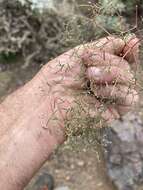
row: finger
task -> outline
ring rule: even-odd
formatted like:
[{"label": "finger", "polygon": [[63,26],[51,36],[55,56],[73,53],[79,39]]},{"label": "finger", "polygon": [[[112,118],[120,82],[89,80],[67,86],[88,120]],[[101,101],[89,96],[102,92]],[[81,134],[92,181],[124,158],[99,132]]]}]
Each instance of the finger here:
[{"label": "finger", "polygon": [[109,37],[102,38],[98,40],[95,42],[91,43],[89,48],[93,49],[98,48],[100,50],[107,52],[111,54],[120,55],[120,54],[123,50],[124,46],[125,48],[125,44],[124,40],[121,39],[114,36],[107,36]]},{"label": "finger", "polygon": [[107,85],[105,86],[92,84],[91,88],[94,93],[96,97],[99,97],[101,101],[106,102],[106,104],[115,104],[117,106],[124,106],[129,107],[134,106],[138,101],[138,93],[132,87],[120,85]]},{"label": "finger", "polygon": [[134,36],[135,37],[132,37],[129,39],[128,40],[126,43],[124,48],[123,49],[123,56],[129,63],[134,64],[132,63],[138,64],[139,62],[139,52],[140,40]]},{"label": "finger", "polygon": [[128,70],[122,69],[115,66],[108,66],[104,67],[104,66],[102,67],[89,67],[87,70],[87,77],[90,81],[91,82],[97,84],[118,84],[116,83],[125,84],[134,84],[135,82],[135,80],[132,73]]},{"label": "finger", "polygon": [[96,51],[92,49],[89,49],[85,51],[84,52],[82,56],[82,60],[85,65],[88,66],[116,66],[121,68],[130,69],[129,65],[127,61],[121,57],[111,54],[107,53],[108,52]]},{"label": "finger", "polygon": [[92,118],[97,118],[96,128],[97,127],[103,126],[103,122],[102,121],[110,122],[114,120],[114,119],[118,119],[120,117],[117,111],[114,107],[109,105],[110,106],[106,106],[98,100],[97,99],[95,96],[91,95],[84,95],[86,96],[82,97],[82,105],[84,105],[84,109],[86,109],[86,113],[88,113],[88,115]]}]

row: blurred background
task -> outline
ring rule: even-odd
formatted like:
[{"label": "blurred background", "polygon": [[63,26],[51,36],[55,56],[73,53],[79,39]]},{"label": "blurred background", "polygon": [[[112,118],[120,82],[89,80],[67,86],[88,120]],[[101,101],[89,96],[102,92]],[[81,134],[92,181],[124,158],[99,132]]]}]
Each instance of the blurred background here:
[{"label": "blurred background", "polygon": [[[80,44],[84,44],[108,35],[113,34],[119,36],[124,39],[134,32],[141,40],[143,36],[143,0],[93,0],[89,1],[85,0],[21,0],[0,0],[0,95],[2,101],[5,97],[5,96],[24,84],[34,76],[42,66],[52,59],[64,52]],[[36,178],[44,172],[48,172],[54,176],[56,187],[64,187],[70,190],[114,190],[105,173],[104,163],[99,149],[98,144],[95,140],[95,135],[88,134],[88,140],[83,138],[77,138],[73,149],[73,140],[70,144],[70,148],[65,145],[53,155],[52,155],[50,159],[34,178],[26,189],[27,190],[39,190],[35,184]]]}]

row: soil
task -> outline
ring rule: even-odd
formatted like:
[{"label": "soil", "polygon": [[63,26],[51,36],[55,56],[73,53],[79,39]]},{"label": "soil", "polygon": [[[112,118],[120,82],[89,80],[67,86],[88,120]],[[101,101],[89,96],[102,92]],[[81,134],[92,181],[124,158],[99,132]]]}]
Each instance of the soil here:
[{"label": "soil", "polygon": [[104,190],[113,190],[115,189],[108,179],[106,173],[105,165],[104,163],[102,153],[100,156],[100,148],[95,147],[91,146],[92,147],[88,148],[83,147],[82,143],[83,143],[81,138],[76,145],[78,150],[65,150],[64,148],[60,148],[60,150],[53,156],[50,159],[41,169],[26,189],[27,190],[33,190],[32,185],[38,176],[39,175],[43,172],[47,171],[54,176],[56,187],[64,186],[68,186],[70,190]]}]

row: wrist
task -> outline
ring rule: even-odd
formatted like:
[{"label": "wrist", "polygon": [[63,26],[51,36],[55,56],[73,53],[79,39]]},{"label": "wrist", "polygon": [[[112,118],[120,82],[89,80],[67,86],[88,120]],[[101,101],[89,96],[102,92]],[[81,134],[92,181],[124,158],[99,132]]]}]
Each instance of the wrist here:
[{"label": "wrist", "polygon": [[36,111],[35,113],[30,114],[34,117],[25,118],[16,123],[11,128],[3,137],[1,140],[0,145],[1,152],[0,153],[1,162],[0,163],[0,172],[1,170],[0,179],[1,183],[0,185],[0,189],[6,189],[10,190],[17,189],[21,190],[27,184],[34,174],[42,165],[48,158],[49,156],[57,147],[64,139],[64,134],[59,127],[55,128],[55,126],[45,125],[45,120],[46,116],[44,112],[41,114],[37,115]]}]

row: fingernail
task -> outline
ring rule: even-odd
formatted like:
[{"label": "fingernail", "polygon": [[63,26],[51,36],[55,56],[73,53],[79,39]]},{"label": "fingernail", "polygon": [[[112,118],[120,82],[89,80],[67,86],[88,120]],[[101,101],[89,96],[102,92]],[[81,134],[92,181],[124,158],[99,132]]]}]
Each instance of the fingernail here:
[{"label": "fingernail", "polygon": [[88,69],[87,74],[89,78],[94,78],[102,76],[101,75],[101,69],[96,67],[91,67],[89,68]]}]

